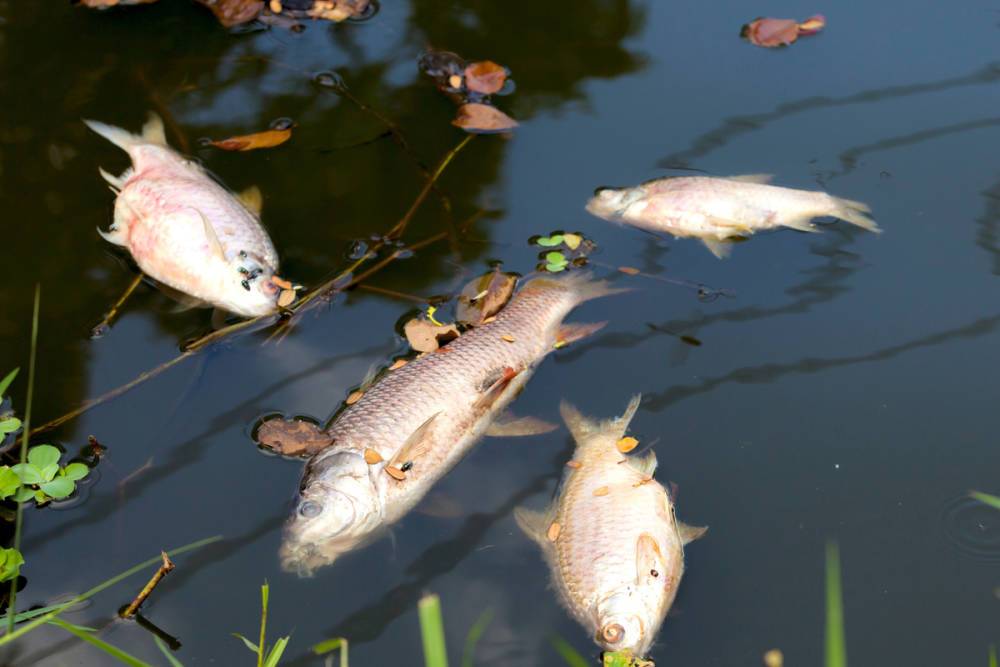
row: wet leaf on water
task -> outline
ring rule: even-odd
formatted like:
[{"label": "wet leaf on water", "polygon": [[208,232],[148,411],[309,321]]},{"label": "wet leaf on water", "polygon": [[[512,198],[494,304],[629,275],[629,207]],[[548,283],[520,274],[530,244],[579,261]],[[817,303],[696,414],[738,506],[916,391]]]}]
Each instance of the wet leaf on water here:
[{"label": "wet leaf on water", "polygon": [[352,392],[345,401],[345,404],[349,406],[354,404],[362,398],[365,392],[360,390]]},{"label": "wet leaf on water", "polygon": [[85,463],[75,462],[66,466],[63,470],[63,475],[67,478],[73,481],[77,481],[86,477],[89,473],[90,469]]},{"label": "wet leaf on water", "polygon": [[39,445],[31,448],[28,452],[27,459],[29,463],[41,469],[44,469],[53,464],[57,464],[61,456],[61,452],[55,447],[51,445]]},{"label": "wet leaf on water", "polygon": [[5,419],[0,419],[0,438],[16,431],[21,427],[22,423],[17,417],[10,417]]},{"label": "wet leaf on water", "polygon": [[272,129],[252,134],[235,136],[225,139],[208,141],[207,144],[225,151],[246,151],[264,148],[271,148],[285,143],[291,136],[291,128],[277,130]]},{"label": "wet leaf on water", "polygon": [[17,476],[23,484],[28,485],[39,484],[45,481],[41,470],[36,466],[30,463],[19,463],[10,468]]},{"label": "wet leaf on water", "polygon": [[567,259],[563,253],[558,251],[555,251],[546,253],[544,260],[546,262],[545,267],[546,270],[554,273],[562,271],[566,269],[569,263]]},{"label": "wet leaf on water", "polygon": [[535,240],[535,244],[544,247],[554,247],[563,243],[564,239],[564,235],[560,234],[552,234],[554,235],[540,237]]},{"label": "wet leaf on water", "polygon": [[740,35],[754,45],[769,48],[790,45],[801,36],[814,34],[820,31],[825,25],[825,18],[820,15],[811,17],[801,24],[791,19],[758,18],[742,27]]},{"label": "wet leaf on water", "polygon": [[144,4],[151,4],[159,0],[73,0],[73,4],[81,5],[85,7],[97,9],[107,9],[116,6],[122,6]]},{"label": "wet leaf on water", "polygon": [[207,7],[224,27],[229,28],[253,21],[260,15],[264,8],[264,0],[196,0],[201,4]]},{"label": "wet leaf on water", "polygon": [[14,471],[6,466],[0,467],[0,499],[7,498],[16,492],[21,486],[21,481]]},{"label": "wet leaf on water", "polygon": [[75,489],[75,485],[74,481],[65,477],[59,477],[48,482],[42,483],[39,489],[52,498],[57,499],[62,499],[71,495]]},{"label": "wet leaf on water", "polygon": [[485,95],[490,95],[496,93],[502,89],[508,75],[507,69],[491,61],[472,62],[464,71],[466,88],[471,91]]},{"label": "wet leaf on water", "polygon": [[584,239],[580,235],[571,233],[563,234],[563,241],[570,250],[576,250],[580,245]]},{"label": "wet leaf on water", "polygon": [[636,268],[632,267],[622,266],[623,267],[618,267],[618,271],[627,275],[640,275],[640,270]]},{"label": "wet leaf on water", "polygon": [[501,272],[498,268],[473,280],[464,287],[457,300],[456,313],[456,321],[469,326],[477,326],[484,324],[507,304],[513,295],[518,278],[517,274]]},{"label": "wet leaf on water", "polygon": [[455,324],[443,325],[436,325],[426,320],[417,318],[409,321],[404,325],[404,333],[412,349],[421,352],[432,352],[459,336],[459,332]]},{"label": "wet leaf on water", "polygon": [[638,444],[639,444],[637,439],[631,436],[621,437],[616,443],[616,446],[619,452],[623,453],[627,453],[635,449]]},{"label": "wet leaf on water", "polygon": [[272,13],[297,18],[307,18],[327,20],[338,22],[351,18],[358,18],[366,16],[370,8],[370,0],[270,0],[269,8]]},{"label": "wet leaf on water", "polygon": [[398,467],[387,465],[383,469],[389,476],[398,481],[403,481],[406,476],[404,471]]},{"label": "wet leaf on water", "polygon": [[293,289],[282,289],[277,300],[277,305],[282,308],[286,308],[293,303],[296,297],[296,291]]},{"label": "wet leaf on water", "polygon": [[255,436],[258,444],[280,454],[288,456],[295,456],[312,455],[333,443],[332,438],[316,424],[299,419],[287,420],[283,418],[276,418],[265,421],[259,428]]},{"label": "wet leaf on water", "polygon": [[518,123],[497,108],[487,104],[477,103],[466,103],[459,107],[456,117],[452,122],[453,125],[473,134],[490,134],[507,132],[518,126]]}]

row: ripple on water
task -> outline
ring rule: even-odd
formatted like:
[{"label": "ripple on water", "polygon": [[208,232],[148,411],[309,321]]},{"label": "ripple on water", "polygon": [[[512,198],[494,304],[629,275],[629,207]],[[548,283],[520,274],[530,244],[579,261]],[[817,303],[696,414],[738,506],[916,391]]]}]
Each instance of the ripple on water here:
[{"label": "ripple on water", "polygon": [[945,503],[942,514],[943,528],[949,542],[967,554],[981,560],[992,561],[1000,561],[1000,512],[967,495],[962,495]]}]

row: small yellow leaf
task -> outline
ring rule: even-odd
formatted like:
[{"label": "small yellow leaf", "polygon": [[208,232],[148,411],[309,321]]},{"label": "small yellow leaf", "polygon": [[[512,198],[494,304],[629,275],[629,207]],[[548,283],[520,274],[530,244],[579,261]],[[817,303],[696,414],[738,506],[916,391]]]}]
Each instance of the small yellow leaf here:
[{"label": "small yellow leaf", "polygon": [[547,532],[547,536],[549,540],[553,542],[557,540],[561,530],[560,524],[554,521],[549,527]]},{"label": "small yellow leaf", "polygon": [[616,444],[617,449],[622,453],[627,453],[635,449],[639,442],[635,437],[627,436],[618,440]]},{"label": "small yellow leaf", "polygon": [[358,390],[351,393],[345,401],[346,405],[352,405],[361,399],[365,392]]},{"label": "small yellow leaf", "polygon": [[284,308],[288,306],[295,300],[296,294],[295,290],[291,289],[285,289],[281,291],[277,300],[277,305],[282,308]]},{"label": "small yellow leaf", "polygon": [[398,359],[389,367],[389,371],[399,370],[398,369],[404,366],[408,363],[408,359]]},{"label": "small yellow leaf", "polygon": [[563,240],[566,245],[569,249],[574,250],[578,248],[583,240],[581,236],[576,234],[568,233],[563,233]]},{"label": "small yellow leaf", "polygon": [[622,266],[623,267],[618,267],[618,271],[625,274],[630,275],[637,275],[641,272],[637,269],[632,267]]},{"label": "small yellow leaf", "polygon": [[406,475],[400,468],[393,466],[388,466],[388,465],[383,468],[388,475],[398,481],[404,480]]},{"label": "small yellow leaf", "polygon": [[581,468],[582,464],[578,461],[574,460],[569,460],[571,461],[567,461],[566,466],[572,468],[577,469]]},{"label": "small yellow leaf", "polygon": [[505,341],[509,343],[514,343],[515,339],[512,335],[508,334],[503,334],[500,338]]},{"label": "small yellow leaf", "polygon": [[364,458],[366,462],[370,465],[376,464],[382,461],[383,457],[376,451],[372,449],[368,448],[364,452]]},{"label": "small yellow leaf", "polygon": [[269,130],[248,135],[240,135],[220,140],[216,140],[208,142],[211,146],[228,151],[247,151],[257,149],[274,147],[284,143],[291,137],[291,128],[277,130]]},{"label": "small yellow leaf", "polygon": [[598,497],[608,495],[609,491],[609,486],[603,486],[594,490],[593,495]]}]

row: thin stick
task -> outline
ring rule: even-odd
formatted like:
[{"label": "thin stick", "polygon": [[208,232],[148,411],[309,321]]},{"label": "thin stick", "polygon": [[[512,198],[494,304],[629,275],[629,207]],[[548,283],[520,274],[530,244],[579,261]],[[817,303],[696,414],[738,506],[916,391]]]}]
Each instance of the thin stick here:
[{"label": "thin stick", "polygon": [[468,134],[452,149],[444,156],[432,174],[422,190],[409,209],[396,226],[385,235],[391,239],[398,238],[403,232],[420,206],[426,198],[443,172],[455,157],[476,135]]},{"label": "thin stick", "polygon": [[369,291],[398,299],[415,303],[424,304],[429,303],[431,299],[372,285],[364,284],[360,284],[357,289]]},{"label": "thin stick", "polygon": [[128,606],[121,614],[122,618],[130,618],[134,616],[139,608],[145,601],[164,577],[176,567],[165,552],[161,551],[162,563],[158,569],[143,588]]},{"label": "thin stick", "polygon": [[[23,422],[24,426],[20,452],[20,463],[25,464],[27,460],[27,452],[30,435],[30,426],[36,365],[36,359],[41,291],[40,285],[36,284],[34,299],[27,394],[25,414]],[[8,602],[7,633],[13,632],[15,615],[18,577],[12,577]],[[14,552],[19,552],[22,531],[23,517],[23,501],[18,500],[17,505],[13,546]]]},{"label": "thin stick", "polygon": [[107,332],[113,321],[118,315],[120,310],[125,302],[142,282],[143,275],[140,271],[133,279],[124,292],[104,316],[100,323],[93,327],[91,333],[92,337],[98,337]]}]

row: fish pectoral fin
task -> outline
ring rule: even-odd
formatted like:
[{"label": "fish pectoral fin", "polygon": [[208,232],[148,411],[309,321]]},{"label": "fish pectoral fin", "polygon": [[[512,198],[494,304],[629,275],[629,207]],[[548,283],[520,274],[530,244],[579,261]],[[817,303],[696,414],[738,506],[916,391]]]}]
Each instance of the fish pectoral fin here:
[{"label": "fish pectoral fin", "polygon": [[433,443],[431,436],[431,428],[435,419],[441,414],[439,411],[426,420],[410,435],[396,454],[386,465],[391,467],[400,468],[406,463],[412,463],[418,461],[421,455],[425,453]]},{"label": "fish pectoral fin", "polygon": [[494,419],[485,432],[486,436],[501,437],[513,437],[537,435],[547,433],[557,429],[558,425],[531,416],[518,418],[507,412]]},{"label": "fish pectoral fin", "polygon": [[683,546],[702,537],[708,530],[708,526],[690,526],[679,521],[677,521],[677,530]]},{"label": "fish pectoral fin", "polygon": [[595,333],[603,328],[607,325],[607,321],[592,323],[565,323],[560,326],[557,332],[554,347],[559,348],[587,337]]},{"label": "fish pectoral fin", "polygon": [[150,143],[167,146],[164,124],[160,116],[154,112],[150,111],[148,115],[147,121],[142,128],[142,138]]},{"label": "fish pectoral fin", "polygon": [[663,581],[662,577],[665,576],[665,560],[659,545],[654,537],[648,533],[642,533],[637,540],[636,547],[636,585],[650,584],[659,581]]},{"label": "fish pectoral fin", "polygon": [[819,233],[823,231],[811,222],[814,216],[810,214],[806,214],[806,215],[783,221],[782,226],[799,231],[813,233]]},{"label": "fish pectoral fin", "polygon": [[551,541],[548,536],[549,530],[552,520],[552,510],[548,509],[544,511],[531,510],[523,507],[517,507],[514,511],[514,518],[520,529],[546,552],[551,548]]},{"label": "fish pectoral fin", "polygon": [[510,383],[519,373],[511,367],[504,367],[498,379],[485,389],[483,393],[473,406],[477,410],[482,410],[487,409],[494,405],[500,398]]},{"label": "fish pectoral fin", "polygon": [[205,237],[208,243],[211,253],[223,261],[227,260],[220,240],[213,226],[201,212],[193,208],[186,208],[184,213],[199,221],[203,228]]},{"label": "fish pectoral fin", "polygon": [[261,215],[262,207],[262,193],[258,187],[255,185],[249,187],[237,194],[237,197],[246,208],[258,217]]},{"label": "fish pectoral fin", "polygon": [[114,176],[99,166],[99,172],[103,179],[113,188],[117,191],[120,191],[123,187],[123,179]]},{"label": "fish pectoral fin", "polygon": [[128,245],[123,236],[123,233],[121,229],[112,227],[108,232],[106,232],[97,227],[97,231],[100,236],[107,241],[115,245],[122,246]]},{"label": "fish pectoral fin", "polygon": [[655,451],[651,450],[644,455],[629,457],[626,464],[645,478],[649,478],[654,474],[658,464]]},{"label": "fish pectoral fin", "polygon": [[720,259],[725,259],[730,255],[733,245],[731,242],[707,238],[702,238],[701,241],[713,255]]},{"label": "fish pectoral fin", "polygon": [[773,174],[759,173],[757,174],[748,174],[731,176],[727,177],[727,180],[738,182],[761,184],[768,184],[773,180],[774,176]]}]

